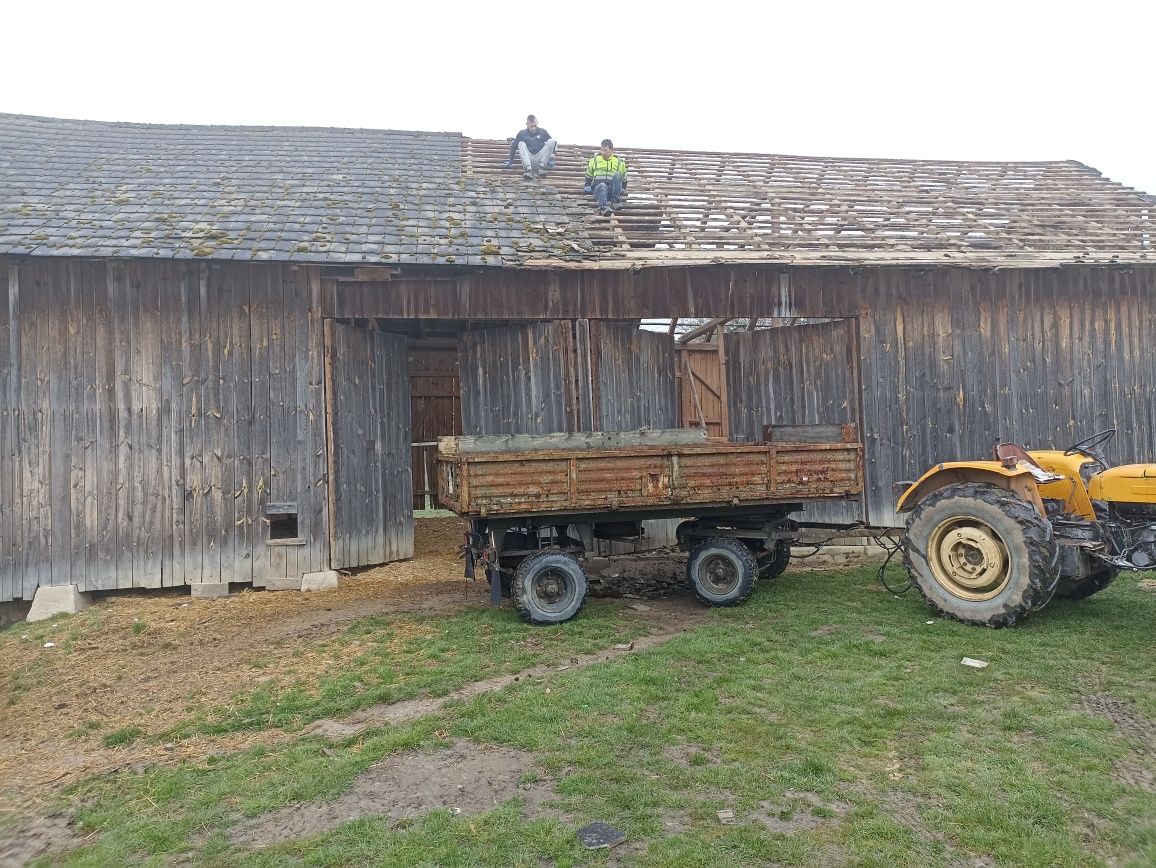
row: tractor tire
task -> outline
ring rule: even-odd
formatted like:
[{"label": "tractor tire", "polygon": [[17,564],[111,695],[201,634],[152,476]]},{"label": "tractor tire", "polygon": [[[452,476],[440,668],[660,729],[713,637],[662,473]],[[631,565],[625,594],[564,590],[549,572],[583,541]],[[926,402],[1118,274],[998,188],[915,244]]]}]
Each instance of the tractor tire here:
[{"label": "tractor tire", "polygon": [[687,576],[696,596],[709,606],[733,606],[739,604],[751,595],[759,571],[757,561],[748,546],[736,539],[718,538],[709,538],[694,548],[687,563]]},{"label": "tractor tire", "polygon": [[791,558],[791,544],[785,540],[780,540],[775,545],[770,558],[760,563],[758,577],[763,580],[770,580],[778,577],[786,570]]},{"label": "tractor tire", "polygon": [[573,556],[556,552],[542,552],[526,557],[519,565],[513,577],[512,588],[514,603],[520,614],[529,622],[541,625],[562,623],[576,616],[583,606],[587,595],[587,578],[582,568]]},{"label": "tractor tire", "polygon": [[1088,575],[1077,578],[1061,576],[1056,589],[1056,597],[1072,600],[1081,600],[1093,595],[1109,586],[1120,572],[1119,568],[1107,566]]},{"label": "tractor tire", "polygon": [[995,628],[1012,626],[1045,606],[1056,592],[1059,552],[1050,523],[1029,503],[1010,492],[994,486],[977,483],[962,483],[943,487],[916,505],[902,537],[903,558],[910,576],[932,610],[962,622]]}]

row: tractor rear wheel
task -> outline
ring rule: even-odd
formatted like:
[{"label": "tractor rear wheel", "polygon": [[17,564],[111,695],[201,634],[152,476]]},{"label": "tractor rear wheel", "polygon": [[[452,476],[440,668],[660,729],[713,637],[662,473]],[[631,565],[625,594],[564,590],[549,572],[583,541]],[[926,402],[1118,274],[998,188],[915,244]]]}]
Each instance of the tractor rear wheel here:
[{"label": "tractor rear wheel", "polygon": [[1049,522],[1029,503],[1005,489],[978,483],[962,483],[943,487],[920,502],[911,515],[902,539],[904,562],[914,583],[918,586],[928,604],[938,612],[964,622],[996,628],[1010,626],[1046,605],[1055,593],[1058,577],[1058,548]]},{"label": "tractor rear wheel", "polygon": [[1108,566],[1089,574],[1078,578],[1061,576],[1056,589],[1056,596],[1064,599],[1077,600],[1084,599],[1091,596],[1108,587],[1121,571],[1115,567]]}]

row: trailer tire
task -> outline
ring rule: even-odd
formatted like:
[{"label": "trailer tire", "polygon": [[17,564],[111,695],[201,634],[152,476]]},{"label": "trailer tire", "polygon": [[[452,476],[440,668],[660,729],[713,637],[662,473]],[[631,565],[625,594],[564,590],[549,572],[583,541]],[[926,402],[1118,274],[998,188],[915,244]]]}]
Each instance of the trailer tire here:
[{"label": "trailer tire", "polygon": [[1109,566],[1082,577],[1077,578],[1061,576],[1056,589],[1056,597],[1072,600],[1081,600],[1093,595],[1109,586],[1120,572],[1119,568]]},{"label": "trailer tire", "polygon": [[1059,550],[1049,522],[1029,503],[1005,489],[978,483],[959,483],[939,489],[916,505],[902,537],[903,558],[911,578],[933,610],[962,622],[996,628],[1011,626],[1039,610],[1051,600],[1057,586]]},{"label": "trailer tire", "polygon": [[749,547],[738,540],[725,538],[709,538],[694,548],[687,563],[687,576],[696,595],[701,601],[711,606],[735,606],[751,596],[759,570],[757,562]]},{"label": "trailer tire", "polygon": [[515,605],[521,615],[531,623],[543,625],[563,623],[576,616],[583,606],[587,595],[587,578],[582,568],[573,556],[556,552],[541,552],[527,557],[520,563],[513,577],[512,588]]},{"label": "trailer tire", "polygon": [[778,577],[785,571],[790,562],[791,556],[791,543],[786,540],[778,540],[775,545],[770,558],[759,567],[759,579],[770,580]]}]

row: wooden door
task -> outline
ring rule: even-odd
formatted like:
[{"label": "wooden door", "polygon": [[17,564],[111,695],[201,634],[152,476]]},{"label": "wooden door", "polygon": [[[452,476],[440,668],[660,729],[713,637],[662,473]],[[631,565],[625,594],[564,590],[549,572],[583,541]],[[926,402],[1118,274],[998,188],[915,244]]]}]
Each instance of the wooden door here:
[{"label": "wooden door", "polygon": [[576,427],[575,385],[571,323],[562,320],[514,325],[465,333],[460,338],[459,369],[462,397],[462,432],[470,435],[540,434],[581,430]]},{"label": "wooden door", "polygon": [[411,459],[411,413],[406,338],[327,320],[325,324],[326,358],[326,396],[329,472],[331,564],[334,569],[383,563],[413,556],[413,533]]}]

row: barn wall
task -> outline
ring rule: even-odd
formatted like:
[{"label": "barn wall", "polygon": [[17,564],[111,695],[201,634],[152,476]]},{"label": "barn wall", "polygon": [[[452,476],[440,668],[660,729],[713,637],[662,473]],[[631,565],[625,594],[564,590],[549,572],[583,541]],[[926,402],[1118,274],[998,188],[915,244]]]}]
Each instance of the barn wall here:
[{"label": "barn wall", "polygon": [[[77,584],[83,590],[170,586],[199,582],[254,582],[328,568],[323,382],[320,355],[320,285],[316,270],[270,265],[0,258],[0,600],[31,597],[38,584]],[[265,512],[267,503],[297,503],[300,544],[270,546]]]},{"label": "barn wall", "polygon": [[1005,438],[1037,448],[1063,447],[1096,430],[1118,426],[1119,434],[1107,452],[1118,464],[1156,459],[1156,356],[1148,340],[1156,325],[1156,266],[1129,268],[1084,267],[1038,270],[891,269],[848,275],[809,272],[792,280],[799,313],[847,311],[859,315],[869,517],[878,524],[895,523],[893,482],[912,478],[942,459],[988,457],[992,443]]},{"label": "barn wall", "polygon": [[860,329],[863,428],[870,521],[883,524],[895,523],[893,482],[908,479],[946,457],[984,457],[999,437],[1041,446],[1064,445],[1103,426],[1121,428],[1111,455],[1121,462],[1156,458],[1156,419],[1151,385],[1156,381],[1156,356],[1146,346],[1156,320],[1156,265],[1117,266],[1079,265],[1043,269],[891,268],[718,266],[627,271],[514,271],[498,269],[448,279],[404,278],[385,284],[324,282],[323,305],[341,315],[464,318],[508,317],[521,319],[752,316],[857,317]]}]

